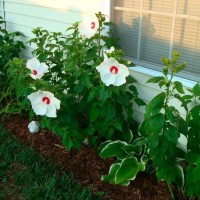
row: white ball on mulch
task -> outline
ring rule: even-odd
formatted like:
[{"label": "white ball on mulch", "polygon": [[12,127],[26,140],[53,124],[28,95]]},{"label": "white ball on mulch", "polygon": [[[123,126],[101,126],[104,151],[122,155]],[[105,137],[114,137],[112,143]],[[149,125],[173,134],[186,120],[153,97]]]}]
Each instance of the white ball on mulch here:
[{"label": "white ball on mulch", "polygon": [[32,134],[34,134],[39,133],[40,130],[40,126],[39,122],[35,121],[31,121],[28,125],[29,132]]}]

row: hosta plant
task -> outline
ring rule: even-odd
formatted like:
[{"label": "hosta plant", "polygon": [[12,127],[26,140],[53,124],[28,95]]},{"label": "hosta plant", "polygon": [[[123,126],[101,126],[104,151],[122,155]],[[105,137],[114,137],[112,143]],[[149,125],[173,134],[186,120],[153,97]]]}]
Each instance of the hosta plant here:
[{"label": "hosta plant", "polygon": [[[128,60],[123,59],[123,53],[116,44],[116,40],[111,37],[111,25],[101,13],[97,13],[95,17],[91,18],[89,23],[80,22],[75,23],[67,29],[65,33],[55,32],[50,32],[41,28],[37,28],[32,31],[36,36],[29,41],[37,46],[33,52],[33,58],[30,59],[22,69],[29,73],[24,73],[24,78],[25,84],[21,80],[22,88],[15,88],[19,94],[24,106],[28,106],[27,102],[32,106],[31,117],[38,117],[42,127],[48,128],[60,136],[68,150],[74,147],[79,149],[86,137],[89,141],[89,143],[95,146],[106,139],[119,139],[129,141],[132,137],[132,133],[135,128],[136,123],[133,117],[133,103],[135,102],[139,105],[144,105],[144,102],[138,97],[138,93],[134,83],[134,79],[130,77],[128,67],[134,64]],[[14,79],[18,79],[14,75],[14,71],[19,69],[19,60],[14,60],[10,62],[9,74]],[[22,74],[19,70],[17,73]]]},{"label": "hosta plant", "polygon": [[99,146],[99,152],[100,157],[105,158],[115,157],[116,161],[110,167],[109,172],[107,175],[103,175],[101,179],[103,181],[118,185],[127,186],[130,184],[130,181],[135,179],[137,175],[137,173],[145,170],[148,159],[146,149],[147,151],[146,144],[146,138],[142,137],[137,138],[133,140],[131,137],[130,141],[126,142],[122,141],[107,141],[103,143]]}]

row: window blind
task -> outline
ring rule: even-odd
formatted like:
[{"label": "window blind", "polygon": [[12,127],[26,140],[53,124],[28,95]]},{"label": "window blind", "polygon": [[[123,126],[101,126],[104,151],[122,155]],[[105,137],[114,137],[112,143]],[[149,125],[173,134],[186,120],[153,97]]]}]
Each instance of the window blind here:
[{"label": "window blind", "polygon": [[164,56],[171,58],[173,50],[177,50],[181,55],[181,62],[183,61],[187,62],[187,68],[180,75],[191,80],[200,81],[200,1],[192,0],[118,0],[113,0],[112,4],[113,10],[113,21],[115,25],[115,36],[120,38],[120,45],[124,51],[126,56],[134,60],[136,64],[152,68],[158,70],[162,70],[162,63],[161,58]]}]

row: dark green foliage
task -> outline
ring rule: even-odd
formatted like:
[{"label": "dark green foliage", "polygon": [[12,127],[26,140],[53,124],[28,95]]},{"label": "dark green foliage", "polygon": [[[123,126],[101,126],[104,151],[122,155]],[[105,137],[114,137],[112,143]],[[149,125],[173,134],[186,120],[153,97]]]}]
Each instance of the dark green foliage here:
[{"label": "dark green foliage", "polygon": [[[9,63],[9,74],[15,85],[20,78],[21,86],[16,88],[17,94],[19,94],[20,104],[27,106],[27,100],[25,100],[29,93],[40,90],[52,92],[61,102],[61,108],[54,119],[42,116],[40,121],[43,128],[48,128],[61,137],[64,144],[68,150],[74,147],[78,149],[80,148],[84,139],[87,138],[92,146],[96,146],[106,139],[121,139],[129,142],[132,138],[132,130],[135,130],[136,123],[133,117],[133,106],[134,102],[140,106],[146,104],[137,96],[139,95],[135,86],[133,85],[134,79],[130,76],[128,82],[118,87],[112,85],[108,87],[101,81],[100,76],[96,68],[104,59],[104,50],[115,46],[115,41],[110,34],[111,29],[107,29],[110,23],[107,23],[104,15],[100,13],[95,15],[99,21],[100,26],[96,34],[89,38],[85,38],[79,33],[78,23],[73,24],[65,33],[55,32],[50,32],[41,28],[34,29],[35,38],[32,38],[29,42],[36,45],[33,55],[38,58],[40,62],[45,62],[49,68],[49,72],[44,75],[42,79],[36,80],[31,79],[26,72],[25,65],[21,66],[20,61],[15,59]],[[114,57],[119,63],[131,66],[132,62],[124,59],[122,50],[115,50],[107,54],[107,57]],[[23,73],[24,78],[19,77],[15,77],[14,73]],[[22,72],[17,70],[23,68]],[[104,35],[105,30],[109,30]],[[34,117],[31,112],[30,116]]]},{"label": "dark green foliage", "polygon": [[174,107],[170,105],[170,99],[175,98],[182,101],[183,105],[182,105],[187,111],[187,105],[180,95],[185,93],[184,92],[182,84],[178,81],[172,82],[174,75],[184,68],[186,64],[178,64],[179,56],[178,52],[174,52],[172,60],[165,58],[162,59],[164,64],[163,72],[163,76],[152,78],[147,83],[157,83],[161,88],[165,86],[165,91],[159,94],[153,98],[147,106],[145,112],[145,119],[141,125],[139,130],[142,135],[147,138],[147,142],[150,152],[150,156],[156,168],[156,173],[159,180],[165,180],[169,186],[173,183],[176,183],[181,190],[184,186],[184,178],[183,169],[181,165],[176,161],[179,156],[179,152],[183,150],[178,149],[178,139],[180,136],[180,134],[187,135],[187,124],[180,114],[178,110]]},{"label": "dark green foliage", "polygon": [[[12,102],[15,102],[16,95],[13,93],[11,80],[8,78],[8,74],[6,65],[8,61],[9,61],[15,57],[19,57],[19,55],[24,46],[23,42],[19,40],[19,37],[23,35],[19,32],[9,32],[5,29],[3,28],[5,25],[5,20],[4,22],[1,16],[0,18],[0,25],[1,23],[0,30],[0,115],[5,112],[8,113],[12,110],[14,112],[18,112],[19,108],[20,107],[15,104],[16,105],[8,105]],[[2,108],[5,106],[7,108]]]}]

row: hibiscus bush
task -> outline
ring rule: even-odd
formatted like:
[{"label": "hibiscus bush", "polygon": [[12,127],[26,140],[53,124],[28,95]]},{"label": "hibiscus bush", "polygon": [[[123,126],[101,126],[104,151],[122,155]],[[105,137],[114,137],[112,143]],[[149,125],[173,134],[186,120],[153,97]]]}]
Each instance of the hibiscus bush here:
[{"label": "hibiscus bush", "polygon": [[[116,39],[112,38],[112,24],[106,21],[106,17],[99,12],[95,17],[90,17],[82,22],[75,23],[67,29],[65,33],[55,32],[50,32],[41,28],[37,28],[32,31],[36,35],[28,42],[36,44],[32,59],[28,60],[25,66],[21,66],[23,62],[19,59],[12,60],[9,64],[9,76],[13,78],[13,83],[20,81],[20,86],[16,87],[17,93],[23,107],[28,108],[30,104],[32,108],[30,115],[31,118],[35,117],[40,121],[43,128],[48,128],[57,134],[61,137],[64,144],[69,151],[72,147],[79,148],[84,140],[87,139],[91,145],[96,146],[106,139],[111,139],[115,140],[120,139],[129,142],[133,137],[133,133],[137,128],[137,124],[133,118],[133,103],[135,102],[140,106],[146,104],[138,97],[138,93],[134,84],[135,80],[129,74],[128,66],[133,66],[132,62],[123,58],[123,53],[118,47],[116,43]],[[20,74],[17,78],[14,74]],[[136,133],[134,137],[137,137]]]},{"label": "hibiscus bush", "polygon": [[18,31],[14,32],[9,32],[4,28],[5,26],[5,22],[1,16],[0,19],[0,115],[4,113],[9,114],[10,110],[14,111],[14,107],[9,106],[9,105],[12,101],[12,105],[14,105],[13,102],[16,102],[16,96],[15,96],[11,86],[10,81],[7,76],[7,69],[6,65],[8,61],[15,57],[19,57],[19,55],[24,46],[23,42],[19,40],[19,37],[23,35]]}]

